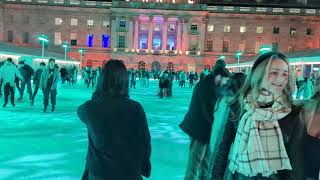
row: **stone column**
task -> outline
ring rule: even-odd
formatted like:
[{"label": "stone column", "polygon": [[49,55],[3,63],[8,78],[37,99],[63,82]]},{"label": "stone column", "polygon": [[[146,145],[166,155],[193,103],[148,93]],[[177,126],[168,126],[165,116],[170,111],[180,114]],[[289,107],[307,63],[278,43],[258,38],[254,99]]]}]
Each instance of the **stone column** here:
[{"label": "stone column", "polygon": [[183,52],[184,53],[189,50],[189,42],[188,27],[189,24],[188,23],[184,21],[183,24],[183,28],[182,41],[183,43],[181,44],[182,48],[181,48]]},{"label": "stone column", "polygon": [[112,27],[111,32],[111,40],[112,38],[111,43],[111,48],[117,48],[117,34],[116,32],[118,27],[117,24],[116,18],[115,18],[111,20],[113,21],[112,22],[111,26],[112,24],[111,29]]},{"label": "stone column", "polygon": [[164,24],[163,22],[162,35],[162,52],[165,53],[167,46],[167,38],[168,24],[167,20],[165,18]]},{"label": "stone column", "polygon": [[129,27],[127,36],[128,42],[127,47],[129,50],[130,52],[133,47],[133,20],[131,19],[129,19]]},{"label": "stone column", "polygon": [[136,51],[139,47],[138,45],[138,41],[139,27],[139,20],[137,19],[135,20],[134,33],[133,47]]},{"label": "stone column", "polygon": [[206,23],[201,22],[203,23],[201,24],[200,25],[199,33],[200,32],[199,38],[199,42],[198,46],[201,54],[203,54],[204,50],[205,39],[206,27]]},{"label": "stone column", "polygon": [[182,24],[179,20],[178,22],[177,35],[177,48],[176,48],[179,54],[179,51],[183,50],[182,49],[181,45],[182,41]]},{"label": "stone column", "polygon": [[152,20],[149,25],[148,40],[148,51],[151,52],[152,48],[152,44],[153,34],[154,24]]}]

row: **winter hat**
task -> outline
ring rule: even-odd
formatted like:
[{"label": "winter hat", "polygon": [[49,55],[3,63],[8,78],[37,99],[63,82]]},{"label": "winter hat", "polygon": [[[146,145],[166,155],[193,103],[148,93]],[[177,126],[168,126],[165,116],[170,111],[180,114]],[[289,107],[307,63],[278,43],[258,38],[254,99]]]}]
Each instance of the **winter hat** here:
[{"label": "winter hat", "polygon": [[283,54],[279,52],[273,51],[269,52],[268,52],[259,56],[255,61],[252,67],[252,71],[254,71],[261,62],[265,60],[270,59],[270,57],[271,57],[275,55],[279,56],[282,59],[287,59],[287,57]]}]

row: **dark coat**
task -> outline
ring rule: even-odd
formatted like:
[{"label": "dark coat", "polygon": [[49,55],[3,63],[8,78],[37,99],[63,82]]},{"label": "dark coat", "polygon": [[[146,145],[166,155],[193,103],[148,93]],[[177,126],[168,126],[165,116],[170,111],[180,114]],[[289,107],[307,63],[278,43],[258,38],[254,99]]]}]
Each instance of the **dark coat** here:
[{"label": "dark coat", "polygon": [[26,64],[20,68],[19,69],[20,72],[23,77],[24,81],[30,81],[32,76],[34,75],[34,71],[33,68]]},{"label": "dark coat", "polygon": [[38,88],[40,86],[40,82],[42,73],[44,71],[40,68],[36,70],[33,80],[33,84],[35,84]]},{"label": "dark coat", "polygon": [[217,88],[214,82],[214,77],[211,75],[209,75],[202,80],[203,81],[198,82],[194,89],[189,109],[183,121],[180,125],[180,128],[187,134],[191,137],[195,139],[204,143],[209,143],[210,141],[211,130],[213,119],[213,114],[214,106],[218,98]]},{"label": "dark coat", "polygon": [[86,169],[89,177],[96,177],[92,179],[115,180],[140,180],[142,175],[146,177],[150,176],[151,169],[150,156],[151,152],[150,135],[146,118],[145,113],[142,107],[139,103],[127,98],[104,97],[98,100],[90,100],[83,104],[78,109],[78,117],[86,124],[88,131],[88,151],[86,161]]},{"label": "dark coat", "polygon": [[[286,150],[293,170],[282,170],[278,171],[278,174],[270,176],[269,178],[263,180],[304,180],[303,159],[303,138],[305,134],[305,129],[304,124],[302,120],[300,120],[299,115],[301,108],[293,105],[292,111],[285,117],[278,121],[281,129]],[[214,161],[214,165],[212,175],[212,180],[257,180],[264,179],[261,177],[249,177],[243,176],[239,174],[231,174],[227,167],[228,157],[232,143],[234,142],[238,126],[238,122],[233,120],[229,119],[226,125],[225,131],[218,151],[216,157]],[[231,108],[233,112],[236,112],[235,108],[233,105]],[[226,178],[223,178],[226,172]]]}]

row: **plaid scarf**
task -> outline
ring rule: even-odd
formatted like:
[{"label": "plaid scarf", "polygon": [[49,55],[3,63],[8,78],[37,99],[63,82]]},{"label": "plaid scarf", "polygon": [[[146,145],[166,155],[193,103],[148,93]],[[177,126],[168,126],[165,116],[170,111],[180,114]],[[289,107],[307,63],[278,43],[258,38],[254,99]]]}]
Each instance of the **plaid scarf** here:
[{"label": "plaid scarf", "polygon": [[272,106],[267,108],[256,107],[254,103],[250,103],[251,96],[245,99],[245,114],[241,117],[233,147],[230,156],[229,170],[233,173],[236,171],[243,175],[251,177],[255,176],[259,174],[265,177],[276,174],[278,170],[292,170],[292,169],[284,144],[282,133],[278,121],[291,112],[291,108],[284,107],[284,101],[281,96],[274,100],[272,94],[264,90],[258,97],[256,101],[260,104],[269,104],[273,102]]}]

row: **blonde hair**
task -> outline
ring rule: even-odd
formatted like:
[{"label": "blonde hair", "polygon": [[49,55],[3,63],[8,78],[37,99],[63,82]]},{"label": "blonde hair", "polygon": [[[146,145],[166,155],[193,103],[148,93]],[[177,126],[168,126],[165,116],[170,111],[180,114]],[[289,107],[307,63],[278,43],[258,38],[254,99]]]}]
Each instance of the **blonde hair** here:
[{"label": "blonde hair", "polygon": [[284,88],[282,96],[284,97],[285,105],[290,108],[293,102],[292,97],[292,92],[293,94],[295,84],[294,77],[291,70],[290,65],[287,59],[283,54],[279,53],[274,53],[269,56],[261,56],[255,61],[259,61],[259,64],[255,65],[249,74],[244,85],[240,91],[239,95],[236,101],[237,101],[239,108],[238,106],[238,111],[235,113],[234,120],[238,120],[242,115],[244,112],[244,105],[245,99],[249,98],[248,95],[251,94],[252,98],[248,100],[254,103],[255,103],[258,97],[258,96],[263,89],[262,84],[263,80],[268,77],[269,71],[270,66],[272,61],[276,59],[280,59],[287,63],[289,68],[288,69],[288,82],[285,88]]}]

